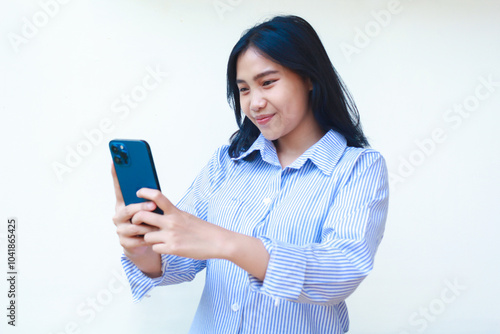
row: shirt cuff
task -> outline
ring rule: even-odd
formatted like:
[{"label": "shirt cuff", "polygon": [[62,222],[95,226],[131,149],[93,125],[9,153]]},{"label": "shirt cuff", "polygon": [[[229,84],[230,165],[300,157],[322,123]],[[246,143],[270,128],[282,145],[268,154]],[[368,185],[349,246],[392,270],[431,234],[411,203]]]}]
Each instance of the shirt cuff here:
[{"label": "shirt cuff", "polygon": [[255,291],[261,293],[277,298],[296,301],[300,295],[304,284],[306,267],[306,260],[304,256],[302,247],[295,245],[281,243],[270,239],[266,237],[259,237],[270,255],[269,263],[267,269],[264,282],[249,274],[250,288]]},{"label": "shirt cuff", "polygon": [[[132,294],[133,300],[136,303],[143,299],[152,289],[160,284],[163,280],[163,275],[156,278],[151,278],[146,275],[124,254],[122,254],[121,261],[124,270],[130,285]],[[164,261],[162,256],[162,273],[164,273],[167,265],[166,261]]]}]

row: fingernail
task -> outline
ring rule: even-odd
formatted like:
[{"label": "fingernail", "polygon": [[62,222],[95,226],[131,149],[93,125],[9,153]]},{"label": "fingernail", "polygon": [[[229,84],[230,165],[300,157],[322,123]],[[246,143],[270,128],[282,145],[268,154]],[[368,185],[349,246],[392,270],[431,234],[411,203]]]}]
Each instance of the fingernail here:
[{"label": "fingernail", "polygon": [[154,208],[154,204],[152,202],[148,202],[147,204],[147,208],[152,209]]}]

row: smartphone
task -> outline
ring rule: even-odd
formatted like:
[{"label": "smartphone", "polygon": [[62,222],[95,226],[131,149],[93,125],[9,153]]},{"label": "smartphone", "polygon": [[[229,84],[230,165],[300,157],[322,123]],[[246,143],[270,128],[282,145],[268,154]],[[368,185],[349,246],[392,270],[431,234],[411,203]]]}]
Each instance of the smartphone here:
[{"label": "smartphone", "polygon": [[[136,196],[136,192],[142,188],[149,188],[161,190],[158,179],[150,147],[146,141],[142,140],[118,139],[114,139],[109,142],[109,146],[113,162],[125,204],[128,205],[134,203],[146,202],[147,200]],[[163,214],[162,209],[156,208],[153,212]]]}]

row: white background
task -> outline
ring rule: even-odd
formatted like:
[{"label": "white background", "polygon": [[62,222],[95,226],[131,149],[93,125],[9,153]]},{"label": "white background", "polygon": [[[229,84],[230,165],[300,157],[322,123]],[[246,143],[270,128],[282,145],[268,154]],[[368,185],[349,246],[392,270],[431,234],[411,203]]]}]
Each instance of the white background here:
[{"label": "white background", "polygon": [[[132,305],[129,289],[115,277],[122,275],[119,259],[121,252],[111,219],[115,209],[107,142],[114,138],[141,138],[150,141],[164,193],[176,202],[217,147],[225,143],[236,128],[233,114],[225,99],[225,66],[231,49],[245,29],[276,14],[297,14],[308,20],[319,33],[333,63],[356,99],[365,131],[373,147],[385,155],[392,181],[390,210],[384,239],[377,255],[375,270],[348,300],[352,333],[454,333],[500,334],[498,239],[500,230],[498,129],[500,98],[500,1],[452,1],[400,0],[398,6],[390,7],[390,1],[252,1],[240,0],[202,1],[74,0],[64,4],[45,1],[2,1],[0,8],[0,134],[1,138],[0,249],[0,305],[1,333],[187,333],[203,287],[203,273],[193,282],[154,290],[150,299]],[[18,243],[17,328],[7,327],[6,236],[7,218],[18,217]],[[123,95],[138,91],[149,67],[169,74],[126,115],[112,111]],[[86,153],[71,169],[66,162],[71,149]],[[95,134],[103,119],[111,123],[108,133]],[[59,178],[53,167],[58,163],[69,167]],[[460,116],[453,109],[465,103],[469,111]],[[52,17],[45,13],[40,4],[52,3]],[[379,14],[388,7],[397,9],[390,16]],[[94,134],[92,145],[86,140],[85,132]],[[481,80],[495,82],[488,89]],[[439,133],[434,144],[429,142],[435,132]]]}]

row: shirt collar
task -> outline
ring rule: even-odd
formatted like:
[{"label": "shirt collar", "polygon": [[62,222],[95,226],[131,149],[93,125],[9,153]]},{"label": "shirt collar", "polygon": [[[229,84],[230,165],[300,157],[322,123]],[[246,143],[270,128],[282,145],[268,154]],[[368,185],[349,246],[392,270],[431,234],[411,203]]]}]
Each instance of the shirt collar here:
[{"label": "shirt collar", "polygon": [[243,153],[237,158],[232,158],[232,160],[238,160],[243,159],[255,151],[260,151],[261,156],[263,160],[269,163],[278,166],[282,167],[278,160],[276,149],[273,143],[265,138],[261,133],[247,151]]},{"label": "shirt collar", "polygon": [[[346,149],[346,139],[340,134],[330,129],[320,140],[308,149],[287,168],[299,169],[309,160],[325,174],[330,175]],[[274,165],[281,167],[281,165],[277,156],[276,149],[273,143],[260,134],[259,136],[247,151],[243,153],[238,157],[231,160],[239,160],[244,158],[257,150],[259,150],[263,160]]]}]

